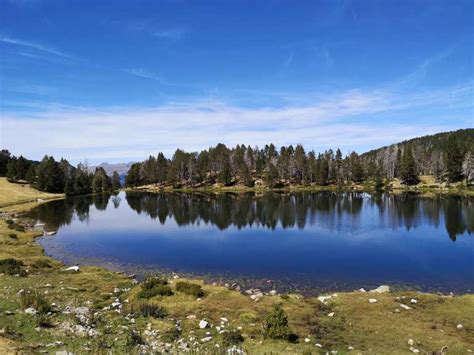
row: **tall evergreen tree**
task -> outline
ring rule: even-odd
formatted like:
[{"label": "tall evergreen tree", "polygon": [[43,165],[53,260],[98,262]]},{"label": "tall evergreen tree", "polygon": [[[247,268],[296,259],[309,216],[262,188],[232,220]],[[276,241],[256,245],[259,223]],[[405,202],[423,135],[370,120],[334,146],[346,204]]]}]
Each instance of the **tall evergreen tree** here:
[{"label": "tall evergreen tree", "polygon": [[452,134],[448,139],[445,150],[445,163],[448,180],[450,182],[456,182],[461,180],[463,176],[462,170],[463,158],[460,148],[456,139],[455,135]]},{"label": "tall evergreen tree", "polygon": [[417,170],[416,163],[414,159],[411,147],[407,147],[403,153],[400,165],[400,180],[406,185],[413,185],[418,183],[419,181]]},{"label": "tall evergreen tree", "polygon": [[111,185],[112,185],[111,187],[113,191],[117,191],[121,189],[121,184],[120,177],[117,171],[114,171],[112,176]]}]

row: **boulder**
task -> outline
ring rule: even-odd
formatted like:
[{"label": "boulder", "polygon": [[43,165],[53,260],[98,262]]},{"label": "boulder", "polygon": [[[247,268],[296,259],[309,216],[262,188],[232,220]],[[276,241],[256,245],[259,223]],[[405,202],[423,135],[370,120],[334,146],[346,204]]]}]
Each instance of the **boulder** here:
[{"label": "boulder", "polygon": [[79,266],[73,266],[66,268],[61,271],[71,271],[78,272],[80,270]]},{"label": "boulder", "polygon": [[377,303],[377,299],[371,298],[367,300],[370,301],[368,302],[372,304],[373,303]]},{"label": "boulder", "polygon": [[204,329],[208,327],[209,325],[210,324],[206,321],[205,320],[201,320],[199,323],[199,327],[200,329]]},{"label": "boulder", "polygon": [[385,293],[390,291],[390,287],[386,285],[382,285],[378,287],[377,288],[370,291],[370,292],[381,293]]}]

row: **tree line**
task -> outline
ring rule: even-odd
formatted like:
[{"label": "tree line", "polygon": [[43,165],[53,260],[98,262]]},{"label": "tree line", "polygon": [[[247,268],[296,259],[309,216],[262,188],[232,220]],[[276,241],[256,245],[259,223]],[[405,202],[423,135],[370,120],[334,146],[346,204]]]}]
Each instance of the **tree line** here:
[{"label": "tree line", "polygon": [[[439,182],[457,182],[465,179],[468,185],[474,178],[474,130],[463,130],[444,134],[441,143],[433,144],[432,140],[420,141],[412,140],[359,155],[355,151],[343,156],[340,149],[330,149],[318,154],[312,150],[307,152],[302,145],[276,147],[271,143],[262,148],[240,145],[230,148],[222,144],[197,152],[186,152],[178,148],[171,159],[167,159],[162,152],[143,161],[132,165],[126,178],[126,186],[131,187],[150,184],[169,185],[176,187],[190,186],[195,187],[211,185],[217,182],[227,186],[238,184],[250,187],[257,185],[263,185],[275,188],[291,185],[343,185],[371,180],[380,186],[393,178],[397,178],[407,185],[418,184],[420,174],[433,174]],[[467,141],[465,131],[469,132]]]},{"label": "tree line", "polygon": [[85,195],[95,193],[103,193],[116,191],[121,188],[120,178],[117,172],[113,173],[112,177],[108,176],[103,168],[99,167],[93,172],[89,171],[88,167],[84,164],[80,164],[76,167],[72,166],[65,158],[57,161],[51,156],[46,156],[39,162],[26,159],[22,156],[16,157],[12,155],[7,149],[0,152],[0,176],[4,176],[11,182],[26,182],[41,191],[56,193],[64,193],[67,195]]}]

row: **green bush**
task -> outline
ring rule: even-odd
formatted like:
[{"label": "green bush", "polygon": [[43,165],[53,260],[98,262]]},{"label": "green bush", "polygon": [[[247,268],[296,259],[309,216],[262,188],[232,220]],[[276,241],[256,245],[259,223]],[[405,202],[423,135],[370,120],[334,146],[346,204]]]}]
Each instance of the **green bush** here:
[{"label": "green bush", "polygon": [[283,339],[288,340],[291,334],[288,324],[288,320],[287,316],[283,310],[280,305],[275,305],[272,310],[267,316],[264,322],[263,329],[264,337],[274,339]]},{"label": "green bush", "polygon": [[14,239],[18,239],[17,234],[13,233],[9,233],[8,236],[9,238]]},{"label": "green bush", "polygon": [[8,259],[4,259],[0,260],[0,273],[4,273],[8,275],[16,275],[18,274],[25,277],[26,273],[22,268],[24,266],[23,262],[16,259],[10,258],[6,258]]},{"label": "green bush", "polygon": [[145,343],[141,335],[141,334],[134,330],[131,330],[127,336],[126,345],[128,348],[132,348],[138,345],[142,345],[145,344]]},{"label": "green bush", "polygon": [[144,317],[162,318],[166,317],[167,313],[165,309],[161,306],[157,304],[153,303],[145,302],[140,302],[136,304],[134,304],[130,307],[130,311],[133,313],[138,314]]},{"label": "green bush", "polygon": [[36,291],[32,290],[25,290],[20,293],[20,306],[22,310],[29,308],[33,308],[40,314],[45,314],[51,311],[51,306],[47,299],[43,295]]},{"label": "green bush", "polygon": [[161,277],[149,277],[142,283],[140,292],[137,295],[138,298],[147,299],[157,296],[170,296],[174,294],[166,279]]},{"label": "green bush", "polygon": [[204,295],[204,291],[203,291],[201,286],[197,284],[191,283],[184,281],[180,281],[176,283],[176,290],[179,292],[192,296],[196,297],[196,298],[205,296]]},{"label": "green bush", "polygon": [[39,269],[51,268],[52,266],[50,260],[46,259],[37,259],[31,264],[32,268]]},{"label": "green bush", "polygon": [[224,332],[222,335],[222,343],[224,347],[228,347],[233,345],[237,345],[241,344],[244,340],[244,339],[240,331],[241,330],[232,330],[230,331]]},{"label": "green bush", "polygon": [[37,327],[46,328],[52,328],[53,326],[53,325],[50,319],[47,315],[43,314],[38,314],[36,318],[36,325]]},{"label": "green bush", "polygon": [[11,219],[7,219],[5,222],[8,224],[6,225],[10,225],[14,224],[14,221]]}]

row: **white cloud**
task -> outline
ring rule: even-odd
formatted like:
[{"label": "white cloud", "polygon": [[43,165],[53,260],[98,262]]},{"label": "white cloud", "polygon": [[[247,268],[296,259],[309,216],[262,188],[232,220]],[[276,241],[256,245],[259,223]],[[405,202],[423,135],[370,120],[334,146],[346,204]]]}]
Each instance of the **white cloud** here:
[{"label": "white cloud", "polygon": [[[368,118],[372,115],[385,113],[400,109],[414,108],[418,105],[433,105],[433,100],[444,101],[441,93],[420,95],[414,100],[394,97],[382,92],[349,91],[340,95],[323,98],[310,105],[297,105],[278,108],[242,108],[219,101],[199,101],[169,104],[160,107],[142,108],[118,107],[97,109],[50,104],[21,112],[3,113],[1,120],[1,146],[10,149],[13,153],[39,159],[46,153],[59,157],[63,156],[75,162],[88,158],[92,163],[104,161],[125,161],[141,159],[161,151],[170,156],[177,147],[189,150],[199,150],[221,142],[231,146],[238,144],[262,145],[271,142],[277,145],[302,143],[309,149],[320,150],[339,147],[346,153],[351,149],[369,149],[417,136],[463,127],[463,121],[459,121],[457,127],[447,123],[436,125],[413,122],[390,123]],[[461,89],[448,91],[445,96],[452,92],[459,93]]]},{"label": "white cloud", "polygon": [[4,36],[0,36],[0,42],[7,44],[19,46],[27,48],[32,49],[45,53],[68,59],[76,59],[70,55],[58,50],[41,44],[14,38]]}]

